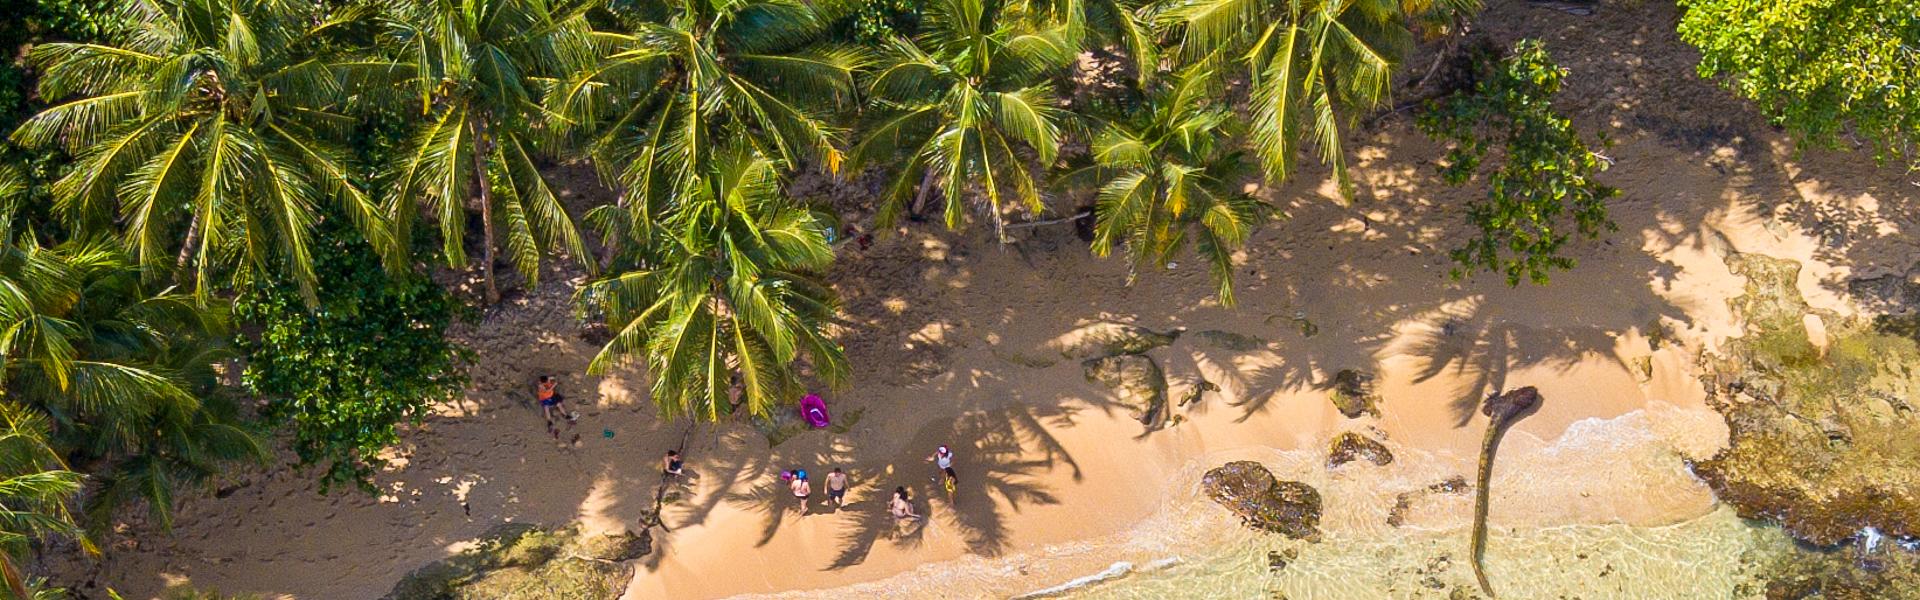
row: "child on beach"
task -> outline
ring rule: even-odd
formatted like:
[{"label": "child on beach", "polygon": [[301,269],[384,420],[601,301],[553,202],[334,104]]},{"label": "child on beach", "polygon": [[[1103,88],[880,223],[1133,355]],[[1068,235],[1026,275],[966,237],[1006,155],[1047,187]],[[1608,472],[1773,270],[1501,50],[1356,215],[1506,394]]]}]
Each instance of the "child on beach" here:
[{"label": "child on beach", "polygon": [[840,468],[836,467],[826,476],[826,490],[830,501],[837,508],[845,506],[845,496],[848,486],[848,475]]},{"label": "child on beach", "polygon": [[949,505],[953,504],[957,493],[957,475],[951,467],[944,470],[943,486],[948,496]]}]

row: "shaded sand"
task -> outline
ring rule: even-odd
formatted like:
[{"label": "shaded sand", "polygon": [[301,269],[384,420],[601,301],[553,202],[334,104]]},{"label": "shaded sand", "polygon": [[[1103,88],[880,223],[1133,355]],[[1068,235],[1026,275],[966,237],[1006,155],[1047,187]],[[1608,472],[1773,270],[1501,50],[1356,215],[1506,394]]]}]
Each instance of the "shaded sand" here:
[{"label": "shaded sand", "polygon": [[[751,426],[666,424],[653,417],[640,376],[579,377],[594,349],[568,311],[568,273],[550,273],[542,290],[507,302],[458,334],[480,354],[469,395],[410,433],[377,499],[345,492],[323,497],[298,473],[244,477],[218,494],[184,501],[172,537],[137,529],[101,563],[61,567],[60,574],[148,598],[172,583],[306,599],[379,597],[408,571],[446,556],[502,521],[625,529],[654,507],[660,453],[685,441],[693,485],[671,492],[654,553],[642,559],[627,597],[694,599],[750,594],[892,597],[1005,597],[1048,588],[1103,571],[1202,572],[1281,544],[1249,537],[1196,495],[1200,471],[1229,459],[1252,458],[1323,490],[1330,539],[1352,541],[1384,564],[1413,564],[1425,547],[1464,549],[1470,496],[1434,496],[1415,503],[1400,530],[1384,524],[1396,494],[1472,472],[1484,421],[1473,404],[1493,390],[1538,385],[1546,404],[1506,438],[1495,477],[1489,570],[1498,582],[1517,578],[1513,557],[1578,526],[1603,535],[1689,538],[1689,527],[1726,528],[1707,491],[1680,467],[1681,455],[1704,455],[1726,440],[1724,426],[1704,405],[1693,358],[1738,332],[1724,301],[1741,290],[1715,251],[1729,247],[1803,261],[1801,292],[1819,307],[1852,312],[1846,278],[1905,272],[1920,256],[1911,235],[1920,187],[1858,154],[1796,153],[1738,102],[1693,75],[1694,54],[1674,39],[1671,4],[1607,5],[1593,18],[1499,4],[1482,21],[1498,41],[1537,35],[1572,73],[1562,104],[1583,131],[1606,131],[1616,165],[1602,179],[1624,190],[1612,211],[1621,228],[1601,241],[1569,244],[1581,264],[1544,287],[1509,288],[1495,278],[1450,281],[1445,251],[1461,243],[1461,205],[1481,191],[1442,186],[1429,163],[1442,153],[1398,118],[1354,135],[1361,198],[1349,209],[1328,200],[1333,188],[1310,175],[1270,194],[1292,215],[1251,242],[1239,273],[1241,306],[1226,310],[1208,299],[1205,267],[1187,263],[1128,282],[1124,261],[1093,259],[1066,227],[1029,228],[1014,246],[994,246],[979,230],[955,234],[919,227],[842,258],[832,278],[846,302],[844,339],[855,371],[852,388],[827,395],[846,432],[803,431],[774,448]],[[1168,374],[1173,400],[1202,377],[1224,389],[1176,412],[1185,422],[1146,433],[1106,389],[1087,383],[1075,361],[1038,362],[1050,340],[1101,320],[1190,333],[1149,353]],[[580,448],[558,448],[524,399],[533,376],[558,372],[582,411]],[[833,465],[849,469],[856,484],[847,509],[795,513],[773,474],[797,466],[822,475]],[[1349,367],[1375,373],[1381,416],[1347,420],[1326,400],[1330,378]],[[1400,458],[1388,466],[1323,467],[1325,443],[1347,429],[1383,437]],[[940,496],[923,459],[938,443],[955,446],[961,483],[955,503]],[[908,485],[927,521],[900,528],[883,511],[887,491]],[[1252,350],[1221,348],[1192,333],[1212,329],[1260,338]],[[1726,549],[1705,543],[1674,550],[1704,560]],[[1629,598],[1634,590],[1571,586],[1564,589]],[[1314,579],[1249,584],[1308,590]],[[606,199],[572,172],[575,193]],[[1457,559],[1443,584],[1471,576]],[[1389,569],[1415,583],[1430,575]]]}]

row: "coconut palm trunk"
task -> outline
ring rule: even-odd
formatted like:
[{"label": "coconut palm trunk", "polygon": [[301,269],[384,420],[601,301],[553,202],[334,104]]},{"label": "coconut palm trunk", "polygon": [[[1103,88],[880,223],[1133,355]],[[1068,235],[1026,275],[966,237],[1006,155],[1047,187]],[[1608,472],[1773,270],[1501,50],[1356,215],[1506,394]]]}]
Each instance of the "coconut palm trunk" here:
[{"label": "coconut palm trunk", "polygon": [[482,268],[485,285],[486,300],[488,304],[497,303],[500,299],[495,277],[495,238],[491,184],[488,174],[486,156],[490,155],[491,147],[487,129],[487,114],[483,112],[472,123],[474,145],[472,157],[483,222],[483,247]]}]

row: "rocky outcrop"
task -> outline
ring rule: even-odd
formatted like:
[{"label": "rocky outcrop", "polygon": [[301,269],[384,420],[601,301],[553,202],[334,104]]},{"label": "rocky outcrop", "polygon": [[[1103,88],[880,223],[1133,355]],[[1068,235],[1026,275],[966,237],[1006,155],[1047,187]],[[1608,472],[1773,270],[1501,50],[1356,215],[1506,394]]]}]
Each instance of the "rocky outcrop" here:
[{"label": "rocky outcrop", "polygon": [[1729,303],[1745,323],[1745,336],[1728,341],[1720,355],[1704,357],[1703,377],[1730,429],[1729,446],[1712,457],[1690,463],[1693,470],[1744,517],[1777,522],[1796,538],[1812,545],[1829,547],[1847,543],[1870,529],[1890,538],[1920,539],[1920,445],[1912,433],[1920,430],[1920,420],[1909,401],[1920,388],[1920,346],[1916,346],[1912,318],[1885,318],[1869,323],[1811,309],[1800,296],[1796,283],[1801,266],[1792,261],[1736,252],[1727,258],[1728,266],[1748,279],[1745,294]]},{"label": "rocky outcrop", "polygon": [[1322,507],[1320,495],[1315,489],[1304,483],[1277,480],[1268,469],[1254,461],[1235,461],[1210,470],[1203,476],[1202,487],[1207,495],[1239,516],[1248,526],[1298,539],[1317,541],[1321,537],[1318,528]]},{"label": "rocky outcrop", "polygon": [[1496,596],[1483,571],[1483,558],[1487,532],[1486,523],[1490,500],[1489,489],[1494,458],[1500,439],[1513,423],[1538,410],[1542,398],[1534,387],[1529,386],[1503,393],[1491,395],[1484,401],[1481,412],[1490,418],[1481,450],[1472,535],[1472,563],[1477,581],[1482,591],[1490,597]]},{"label": "rocky outcrop", "polygon": [[472,548],[407,574],[387,596],[385,600],[476,600],[506,598],[534,600],[618,597],[634,574],[630,561],[651,552],[651,538],[647,532],[583,536],[575,527],[547,530],[524,524],[505,524],[488,533]]},{"label": "rocky outcrop", "polygon": [[1379,414],[1377,407],[1379,398],[1373,391],[1371,375],[1352,369],[1337,371],[1332,381],[1332,388],[1329,393],[1330,399],[1337,409],[1347,418],[1352,419],[1370,414],[1375,416]]},{"label": "rocky outcrop", "polygon": [[1396,502],[1389,512],[1386,522],[1391,526],[1397,528],[1405,524],[1407,515],[1412,509],[1415,503],[1431,495],[1447,495],[1463,493],[1472,487],[1464,477],[1457,475],[1420,489],[1403,492],[1396,495]]},{"label": "rocky outcrop", "polygon": [[1184,329],[1175,329],[1162,334],[1143,327],[1120,323],[1102,322],[1078,328],[1049,342],[1046,346],[1067,360],[1086,360],[1125,355],[1138,355],[1159,347],[1169,345],[1183,333]]},{"label": "rocky outcrop", "polygon": [[1130,410],[1132,416],[1150,429],[1154,428],[1167,417],[1167,385],[1164,374],[1156,362],[1149,357],[1138,355],[1118,355],[1084,361],[1083,366],[1086,379],[1112,389],[1117,399]]},{"label": "rocky outcrop", "polygon": [[1201,330],[1192,334],[1193,338],[1205,344],[1226,350],[1238,352],[1247,352],[1264,348],[1267,342],[1261,338],[1222,330]]},{"label": "rocky outcrop", "polygon": [[1333,468],[1357,460],[1363,460],[1382,466],[1389,464],[1393,461],[1393,455],[1384,444],[1355,432],[1342,432],[1331,442],[1328,458],[1328,467]]}]

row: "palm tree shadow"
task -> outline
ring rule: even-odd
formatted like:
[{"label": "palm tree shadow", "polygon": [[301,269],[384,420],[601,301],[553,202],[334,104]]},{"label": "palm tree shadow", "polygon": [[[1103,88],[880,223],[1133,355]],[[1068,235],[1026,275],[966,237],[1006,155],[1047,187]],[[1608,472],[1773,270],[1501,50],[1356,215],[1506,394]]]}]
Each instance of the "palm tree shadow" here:
[{"label": "palm tree shadow", "polygon": [[[968,552],[982,556],[999,556],[1009,547],[1008,513],[1021,511],[1026,506],[1059,504],[1059,500],[1037,477],[1064,462],[1077,480],[1082,475],[1078,466],[1057,439],[1040,426],[1041,419],[1060,417],[1047,407],[1017,406],[993,411],[971,412],[950,420],[931,422],[914,437],[907,453],[876,472],[892,473],[892,479],[874,481],[874,497],[848,506],[860,506],[840,538],[841,549],[825,570],[838,570],[862,563],[882,539],[900,547],[914,547],[924,543],[926,529],[934,519],[957,530]],[[951,500],[946,497],[937,468],[926,462],[917,450],[945,444],[955,448],[954,464],[958,482]],[[908,487],[926,519],[898,524],[885,509],[884,501],[896,486]]]},{"label": "palm tree shadow", "polygon": [[[845,524],[846,530],[840,537],[840,548],[833,561],[824,570],[838,570],[860,564],[879,541],[885,540],[900,548],[911,549],[923,544],[926,525],[925,510],[916,509],[924,517],[901,520],[894,518],[887,508],[892,492],[884,489],[874,489],[867,499],[849,503],[848,509],[852,511],[851,522]],[[924,500],[915,500],[917,505],[924,506]]]},{"label": "palm tree shadow", "polygon": [[783,485],[776,481],[757,484],[744,491],[723,494],[726,503],[766,515],[760,538],[755,543],[755,547],[765,546],[773,537],[788,515],[796,509],[794,498]]}]

